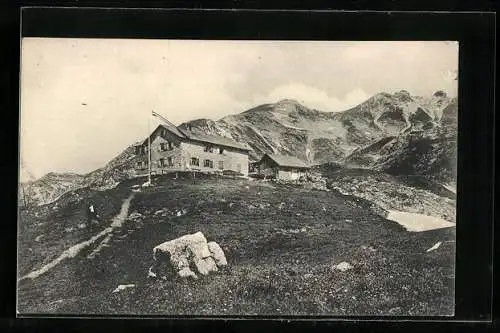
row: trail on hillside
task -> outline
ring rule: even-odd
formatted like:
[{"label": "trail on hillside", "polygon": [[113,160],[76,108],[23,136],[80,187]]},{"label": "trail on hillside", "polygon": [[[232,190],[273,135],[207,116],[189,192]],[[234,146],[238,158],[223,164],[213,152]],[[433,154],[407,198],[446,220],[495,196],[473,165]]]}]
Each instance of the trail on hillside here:
[{"label": "trail on hillside", "polygon": [[45,265],[39,269],[32,272],[22,277],[20,280],[30,279],[34,279],[41,275],[45,273],[56,266],[65,259],[74,257],[84,249],[95,243],[95,242],[103,237],[103,236],[108,235],[104,240],[109,240],[109,236],[114,229],[122,226],[123,222],[128,215],[128,211],[130,206],[131,201],[135,195],[133,192],[122,204],[119,214],[114,217],[110,226],[105,229],[99,233],[87,240],[77,244],[64,251],[61,255],[49,263]]}]

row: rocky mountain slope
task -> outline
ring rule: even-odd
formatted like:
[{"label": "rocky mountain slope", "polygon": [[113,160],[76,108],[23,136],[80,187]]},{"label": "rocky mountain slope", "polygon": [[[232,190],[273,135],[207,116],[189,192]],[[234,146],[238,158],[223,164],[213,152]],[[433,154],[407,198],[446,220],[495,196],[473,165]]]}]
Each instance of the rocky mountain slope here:
[{"label": "rocky mountain slope", "polygon": [[265,153],[278,153],[296,156],[312,164],[341,161],[356,150],[388,137],[396,136],[415,129],[429,129],[439,124],[443,111],[452,100],[441,91],[428,98],[412,96],[407,91],[401,91],[392,95],[387,93],[377,94],[354,108],[341,112],[333,113],[310,109],[296,101],[287,99],[274,104],[264,104],[238,114],[225,117],[217,121],[206,119],[200,119],[184,123],[180,126],[182,129],[230,137],[238,141],[245,142],[253,148],[252,158],[258,159]]},{"label": "rocky mountain slope", "polygon": [[111,188],[117,185],[122,180],[132,177],[134,172],[133,165],[135,157],[133,146],[128,146],[123,152],[113,159],[104,167],[83,175],[71,173],[50,173],[37,180],[21,184],[19,188],[19,204],[22,206],[33,206],[47,204],[56,200],[66,193],[79,188],[88,187],[92,189],[102,190]]},{"label": "rocky mountain slope", "polygon": [[85,184],[84,176],[72,173],[49,173],[39,179],[22,184],[19,189],[19,199],[23,205],[36,205],[42,201],[47,203],[55,200],[63,194]]},{"label": "rocky mountain slope", "polygon": [[[208,119],[198,119],[179,125],[181,129],[207,134],[225,136],[247,144],[254,150],[250,154],[251,160],[258,160],[266,153],[277,153],[295,156],[311,164],[319,164],[335,162],[348,166],[369,168],[393,173],[410,174],[437,174],[442,178],[453,178],[455,170],[457,109],[456,99],[449,98],[444,92],[439,91],[430,97],[413,96],[404,90],[393,94],[379,93],[353,108],[342,112],[324,112],[306,107],[294,100],[286,99],[273,104],[264,104],[235,115],[230,115],[216,121]],[[29,197],[28,204],[41,204],[50,202],[69,190],[87,186],[98,189],[104,189],[112,187],[122,180],[133,176],[134,156],[132,145],[102,168],[85,175],[63,174],[49,174],[36,181],[27,183],[21,188],[19,198]]]},{"label": "rocky mountain slope", "polygon": [[423,175],[429,176],[446,183],[451,182],[456,178],[457,123],[458,109],[456,99],[451,99],[439,113],[437,122],[431,126],[420,128],[412,128],[396,136],[389,136],[355,151],[345,158],[346,166],[359,166],[371,169],[388,172],[392,174]]}]

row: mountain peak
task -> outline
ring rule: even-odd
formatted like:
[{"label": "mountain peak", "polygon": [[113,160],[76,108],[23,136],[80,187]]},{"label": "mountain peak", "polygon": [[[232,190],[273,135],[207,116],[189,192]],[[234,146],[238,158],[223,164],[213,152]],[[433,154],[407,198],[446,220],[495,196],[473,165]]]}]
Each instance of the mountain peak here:
[{"label": "mountain peak", "polygon": [[289,112],[293,112],[299,109],[307,109],[301,103],[294,99],[292,99],[286,98],[288,99],[283,99],[274,104],[273,109],[273,111],[289,113]]},{"label": "mountain peak", "polygon": [[443,98],[447,97],[447,95],[444,91],[440,90],[438,91],[436,91],[433,95],[433,96],[438,97],[443,97]]},{"label": "mountain peak", "polygon": [[276,104],[300,104],[297,100],[288,98],[283,99],[279,100]]}]

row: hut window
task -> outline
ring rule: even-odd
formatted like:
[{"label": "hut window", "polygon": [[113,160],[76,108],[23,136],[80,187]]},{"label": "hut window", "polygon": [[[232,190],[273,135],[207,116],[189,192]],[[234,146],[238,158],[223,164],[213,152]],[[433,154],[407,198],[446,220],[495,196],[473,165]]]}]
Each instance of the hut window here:
[{"label": "hut window", "polygon": [[223,161],[219,161],[218,164],[218,168],[222,170],[224,168],[224,164]]},{"label": "hut window", "polygon": [[205,161],[204,159],[204,167],[213,168],[213,161],[211,160],[206,159]]},{"label": "hut window", "polygon": [[194,166],[199,166],[199,159],[195,157],[194,157],[192,158],[191,159],[190,164]]},{"label": "hut window", "polygon": [[167,157],[167,165],[169,166],[173,166],[173,164],[172,157]]},{"label": "hut window", "polygon": [[171,150],[172,148],[172,143],[168,141],[160,143],[160,150],[163,151]]},{"label": "hut window", "polygon": [[160,167],[164,167],[165,165],[165,161],[162,157],[160,160],[159,158],[159,163]]}]

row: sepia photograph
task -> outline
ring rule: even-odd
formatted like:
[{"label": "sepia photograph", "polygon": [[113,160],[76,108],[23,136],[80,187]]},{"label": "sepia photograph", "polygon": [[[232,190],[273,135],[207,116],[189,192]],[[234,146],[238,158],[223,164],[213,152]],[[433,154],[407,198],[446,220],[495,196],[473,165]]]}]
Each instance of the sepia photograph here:
[{"label": "sepia photograph", "polygon": [[454,316],[455,305],[456,206],[459,42],[453,41],[323,41],[54,38],[23,37],[21,42],[19,128],[19,164],[17,258],[17,315],[85,315],[236,316]]}]

